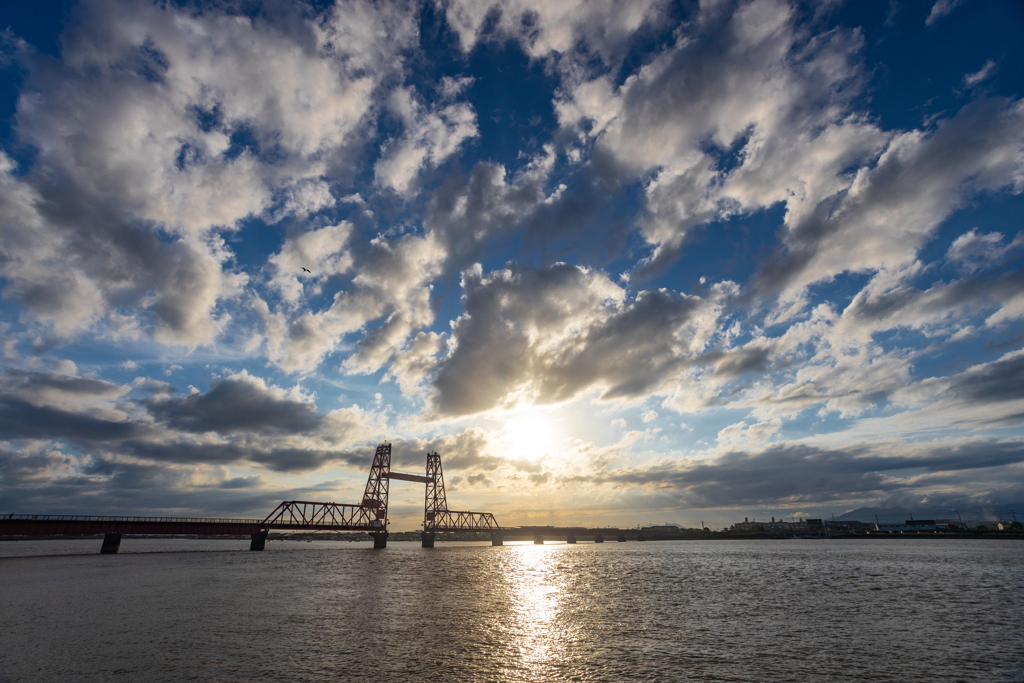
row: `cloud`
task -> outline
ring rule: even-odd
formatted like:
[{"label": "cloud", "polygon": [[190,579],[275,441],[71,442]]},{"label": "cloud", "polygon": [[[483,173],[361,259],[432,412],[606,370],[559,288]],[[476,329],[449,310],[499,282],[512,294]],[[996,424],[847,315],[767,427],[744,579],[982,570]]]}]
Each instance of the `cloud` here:
[{"label": "cloud", "polygon": [[354,261],[356,274],[347,290],[338,293],[328,310],[317,312],[304,311],[293,319],[284,311],[273,311],[262,298],[254,301],[254,307],[264,322],[263,340],[268,357],[289,372],[309,372],[317,367],[325,355],[335,349],[345,335],[361,330],[371,322],[386,316],[387,320],[357,344],[355,351],[346,361],[345,369],[350,372],[373,372],[400,350],[410,335],[433,321],[433,312],[430,306],[430,282],[439,275],[446,256],[445,246],[433,232],[426,235],[406,234],[391,241],[379,236]]},{"label": "cloud", "polygon": [[769,440],[781,429],[782,423],[781,419],[777,418],[772,420],[748,425],[743,422],[737,423],[724,428],[718,432],[717,441],[722,447],[759,447]]},{"label": "cloud", "polygon": [[1024,235],[1018,234],[1013,241],[1008,244],[1003,244],[1004,236],[998,232],[979,234],[975,228],[955,239],[947,251],[946,258],[949,262],[956,264],[962,272],[971,273],[996,264],[1013,250],[1024,247]]},{"label": "cloud", "polygon": [[896,269],[912,262],[921,246],[943,220],[977,193],[1007,189],[1018,194],[1024,187],[1024,180],[1019,173],[1024,145],[1024,105],[1018,101],[995,98],[975,101],[962,108],[955,117],[941,121],[932,135],[917,131],[900,134],[892,139],[874,168],[862,168],[847,192],[835,206],[822,205],[796,223],[787,224],[783,251],[764,265],[754,284],[757,290],[776,291],[785,286],[790,291],[783,299],[798,297],[804,287],[842,272],[887,269]]},{"label": "cloud", "polygon": [[966,87],[972,87],[986,80],[997,72],[997,66],[994,61],[988,60],[982,68],[977,72],[966,74],[963,79],[963,82]]},{"label": "cloud", "polygon": [[354,227],[349,222],[343,221],[336,225],[309,230],[286,239],[279,252],[270,257],[268,261],[273,270],[272,284],[287,302],[296,303],[304,294],[306,280],[315,283],[311,293],[320,293],[321,283],[328,278],[346,273],[353,267],[353,256],[346,247]]},{"label": "cloud", "polygon": [[511,0],[501,3],[492,3],[457,0],[445,4],[445,16],[450,27],[457,33],[463,50],[469,52],[480,39],[515,39],[531,57],[544,57],[552,53],[567,53],[582,44],[608,62],[645,22],[657,21],[665,3],[651,0],[636,2],[570,0],[554,3],[537,0]]},{"label": "cloud", "polygon": [[[435,167],[457,151],[463,142],[478,135],[475,111],[466,103],[444,103],[431,110],[418,99],[413,88],[399,88],[392,93],[389,102],[389,109],[401,120],[405,130],[401,137],[385,143],[380,159],[374,164],[375,178],[378,185],[391,188],[400,194],[406,195],[410,193],[412,183],[421,170],[428,167]],[[458,91],[456,87],[450,85],[447,89],[450,94]]]},{"label": "cloud", "polygon": [[933,6],[925,22],[926,26],[931,26],[940,19],[953,11],[956,7],[962,3],[962,0],[937,0]]},{"label": "cloud", "polygon": [[54,61],[21,44],[16,56],[27,75],[16,115],[17,136],[39,152],[26,172],[17,172],[10,158],[0,155],[0,254],[6,295],[65,338],[98,325],[132,336],[143,330],[162,343],[194,345],[210,343],[231,319],[222,307],[239,294],[248,277],[228,265],[232,255],[221,236],[247,217],[260,215],[271,221],[324,208],[334,202],[323,179],[330,154],[358,137],[372,115],[374,87],[401,62],[394,57],[417,34],[409,16],[357,0],[341,3],[315,17],[284,9],[279,22],[224,13],[217,8],[192,11],[172,6],[95,0],[81,4],[61,38],[62,58]]},{"label": "cloud", "polygon": [[665,290],[640,292],[629,300],[624,290],[598,271],[561,263],[520,273],[505,269],[485,276],[479,266],[463,272],[464,314],[453,323],[449,354],[440,361],[434,384],[433,406],[440,415],[468,414],[524,402],[541,404],[568,400],[587,390],[600,389],[603,399],[636,397],[660,390],[675,382],[713,335],[723,303],[734,290],[729,283],[715,288],[708,298],[675,295]]},{"label": "cloud", "polygon": [[990,469],[1010,466],[1008,496],[1018,495],[1024,483],[1024,471],[1018,465],[1024,462],[1024,445],[1015,440],[972,439],[951,444],[897,445],[875,445],[853,444],[840,448],[825,448],[797,443],[778,443],[753,451],[731,450],[709,460],[693,461],[665,461],[639,467],[614,469],[590,476],[578,476],[573,479],[619,486],[653,487],[674,493],[677,506],[685,508],[785,506],[830,503],[854,500],[876,500],[895,495],[925,496],[944,490],[946,474],[956,472],[963,484],[975,479],[986,484]]},{"label": "cloud", "polygon": [[262,379],[249,375],[247,370],[237,374],[213,380],[207,393],[195,392],[183,397],[162,396],[147,399],[144,403],[151,414],[173,428],[195,433],[212,432],[227,434],[241,432],[271,434],[286,434],[309,433],[318,429],[321,421],[312,402],[288,396],[284,390],[267,385]]},{"label": "cloud", "polygon": [[562,126],[593,140],[593,157],[613,159],[621,174],[644,179],[648,205],[642,233],[655,250],[639,269],[641,275],[661,269],[674,258],[691,230],[705,223],[785,201],[790,221],[849,184],[848,167],[871,159],[888,136],[848,109],[863,80],[859,52],[863,40],[857,31],[836,30],[813,36],[798,26],[794,9],[768,0],[743,4],[730,15],[720,6],[704,6],[698,18],[681,29],[679,39],[617,85],[610,74],[568,85],[555,107]]}]

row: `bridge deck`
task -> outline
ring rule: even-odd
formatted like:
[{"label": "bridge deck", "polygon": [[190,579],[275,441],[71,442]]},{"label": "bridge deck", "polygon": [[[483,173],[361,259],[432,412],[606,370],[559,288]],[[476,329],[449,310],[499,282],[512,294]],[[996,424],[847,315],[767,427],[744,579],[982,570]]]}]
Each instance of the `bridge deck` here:
[{"label": "bridge deck", "polygon": [[265,529],[299,531],[317,530],[330,531],[354,531],[377,532],[382,531],[381,526],[370,524],[332,524],[324,521],[309,523],[266,522],[260,519],[173,518],[155,517],[109,517],[70,515],[21,515],[11,514],[0,517],[0,535],[11,536],[90,535],[110,533],[172,535],[253,535]]}]

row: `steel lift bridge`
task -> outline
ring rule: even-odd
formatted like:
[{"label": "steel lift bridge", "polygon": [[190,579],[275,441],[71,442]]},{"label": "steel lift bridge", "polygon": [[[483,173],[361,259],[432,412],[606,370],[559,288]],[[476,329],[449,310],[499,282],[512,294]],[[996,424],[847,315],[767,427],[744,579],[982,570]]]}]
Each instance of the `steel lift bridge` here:
[{"label": "steel lift bridge", "polygon": [[437,452],[427,453],[426,476],[391,472],[391,444],[384,442],[377,447],[362,501],[358,504],[299,501],[284,501],[264,519],[153,518],[149,517],[104,517],[69,515],[32,515],[12,514],[0,516],[0,536],[86,535],[105,534],[101,553],[117,553],[123,534],[251,535],[250,550],[263,550],[269,530],[365,531],[372,536],[375,548],[386,548],[388,534],[388,501],[389,485],[392,479],[426,484],[424,522],[422,547],[433,547],[437,533],[469,531],[490,532],[493,545],[503,545],[503,531],[491,513],[448,510],[440,456]]},{"label": "steel lift bridge", "polygon": [[264,521],[266,529],[291,528],[353,530],[369,531],[374,540],[374,548],[386,548],[387,537],[389,484],[393,479],[426,484],[424,521],[422,536],[422,547],[433,547],[437,533],[444,532],[477,531],[490,532],[493,545],[503,545],[503,533],[492,513],[485,512],[455,511],[447,509],[447,504],[440,456],[437,452],[427,453],[426,476],[391,471],[391,443],[383,443],[377,447],[362,501],[359,505],[294,501],[282,502]]}]

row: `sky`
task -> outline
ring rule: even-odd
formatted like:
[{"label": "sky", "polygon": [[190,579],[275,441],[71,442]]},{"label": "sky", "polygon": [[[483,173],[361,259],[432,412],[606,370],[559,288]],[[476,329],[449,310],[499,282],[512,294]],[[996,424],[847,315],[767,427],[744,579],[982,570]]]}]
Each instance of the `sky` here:
[{"label": "sky", "polygon": [[[747,517],[835,516],[861,506],[996,508],[1024,500],[1024,7],[1008,1],[872,2],[514,0],[164,2],[88,0],[0,6],[0,512],[264,517],[283,499],[359,503],[376,443],[391,441],[395,471],[423,472],[427,450],[441,452],[450,508],[494,512],[500,524],[726,524]],[[421,485],[394,482],[391,493],[392,529],[415,529],[422,520]]]}]

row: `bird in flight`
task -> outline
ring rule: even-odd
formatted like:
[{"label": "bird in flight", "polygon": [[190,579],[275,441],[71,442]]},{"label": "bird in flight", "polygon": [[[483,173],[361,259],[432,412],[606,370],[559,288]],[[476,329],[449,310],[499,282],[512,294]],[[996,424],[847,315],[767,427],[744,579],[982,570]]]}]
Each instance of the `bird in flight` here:
[{"label": "bird in flight", "polygon": [[312,272],[308,269],[304,267],[302,267],[302,270],[308,273],[310,273]]}]

